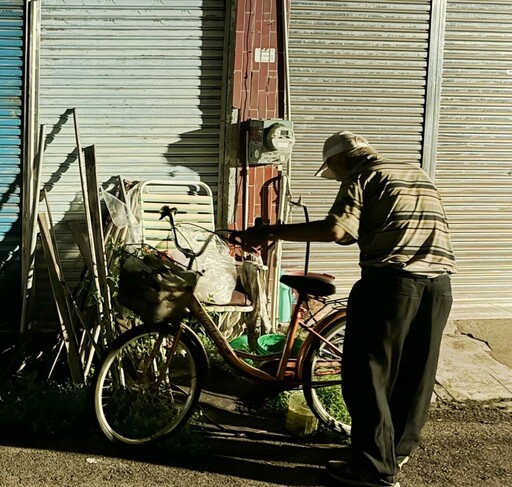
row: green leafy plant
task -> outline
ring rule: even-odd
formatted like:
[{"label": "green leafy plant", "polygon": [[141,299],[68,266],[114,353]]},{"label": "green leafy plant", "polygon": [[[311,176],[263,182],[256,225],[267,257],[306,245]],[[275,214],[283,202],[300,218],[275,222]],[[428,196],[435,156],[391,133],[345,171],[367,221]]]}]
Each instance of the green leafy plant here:
[{"label": "green leafy plant", "polygon": [[24,437],[51,438],[73,434],[86,428],[88,422],[83,419],[88,417],[87,388],[69,383],[45,382],[36,381],[33,374],[14,381],[9,381],[3,384],[0,389],[0,430],[5,437]]},{"label": "green leafy plant", "polygon": [[[54,382],[38,381],[35,374],[29,374],[18,379],[6,381],[0,385],[0,437],[9,440],[31,439],[50,440],[69,438],[94,434],[95,430],[89,398],[90,391],[88,386]],[[201,412],[195,412],[188,424],[175,433],[153,444],[148,444],[145,448],[149,452],[164,456],[171,454],[178,454],[182,457],[194,456],[207,450],[208,446],[201,424]],[[145,425],[141,423],[140,428],[144,429]]]}]

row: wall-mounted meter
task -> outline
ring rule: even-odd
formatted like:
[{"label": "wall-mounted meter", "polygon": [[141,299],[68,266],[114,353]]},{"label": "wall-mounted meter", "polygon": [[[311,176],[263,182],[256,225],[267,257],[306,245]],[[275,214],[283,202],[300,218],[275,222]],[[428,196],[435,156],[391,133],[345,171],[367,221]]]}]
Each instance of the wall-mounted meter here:
[{"label": "wall-mounted meter", "polygon": [[254,164],[277,164],[284,163],[290,155],[295,141],[293,130],[293,123],[290,121],[279,119],[262,120],[258,119],[251,119],[249,129],[249,163]]}]

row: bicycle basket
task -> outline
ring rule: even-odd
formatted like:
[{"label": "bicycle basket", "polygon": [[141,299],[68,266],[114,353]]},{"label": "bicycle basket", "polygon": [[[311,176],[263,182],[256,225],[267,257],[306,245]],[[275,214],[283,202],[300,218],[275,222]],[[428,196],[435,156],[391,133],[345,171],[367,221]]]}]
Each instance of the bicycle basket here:
[{"label": "bicycle basket", "polygon": [[121,261],[119,280],[118,302],[122,305],[138,314],[144,322],[149,323],[164,322],[181,315],[191,300],[199,276],[197,272],[185,268],[181,265],[171,260],[163,254],[157,252],[139,257],[133,254],[128,254]]}]

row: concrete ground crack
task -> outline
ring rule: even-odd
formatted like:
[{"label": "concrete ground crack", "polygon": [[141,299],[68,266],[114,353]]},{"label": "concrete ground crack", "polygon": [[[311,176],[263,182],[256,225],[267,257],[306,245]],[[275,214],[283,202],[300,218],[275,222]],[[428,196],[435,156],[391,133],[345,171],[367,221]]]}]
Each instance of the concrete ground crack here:
[{"label": "concrete ground crack", "polygon": [[470,338],[478,341],[485,344],[486,345],[492,350],[492,348],[489,343],[489,342],[474,335],[470,332],[467,332],[461,331],[460,334],[466,336]]}]

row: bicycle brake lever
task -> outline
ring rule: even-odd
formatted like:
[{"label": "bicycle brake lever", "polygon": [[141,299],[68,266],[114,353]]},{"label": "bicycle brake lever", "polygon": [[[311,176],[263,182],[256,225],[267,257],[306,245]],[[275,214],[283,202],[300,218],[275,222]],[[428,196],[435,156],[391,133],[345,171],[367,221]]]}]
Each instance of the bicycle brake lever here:
[{"label": "bicycle brake lever", "polygon": [[241,237],[242,231],[234,230],[232,230],[228,238],[228,243],[239,246],[240,247],[245,251],[250,253],[257,254],[259,253],[258,249],[254,247],[248,246],[245,244]]},{"label": "bicycle brake lever", "polygon": [[229,235],[228,239],[228,243],[236,245],[241,245],[242,243],[240,236],[242,232],[237,230],[232,230]]}]

